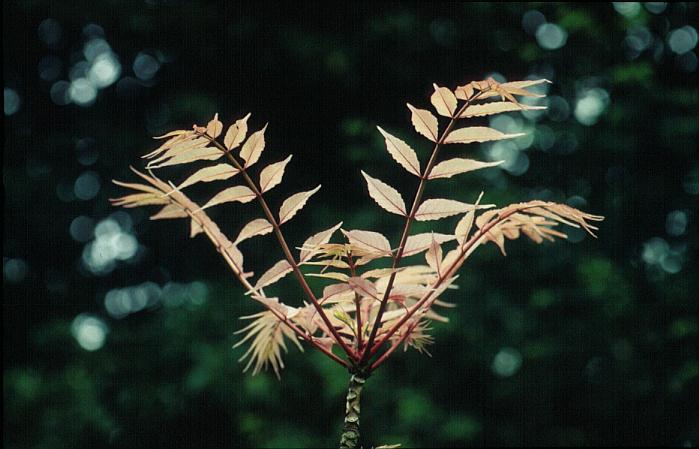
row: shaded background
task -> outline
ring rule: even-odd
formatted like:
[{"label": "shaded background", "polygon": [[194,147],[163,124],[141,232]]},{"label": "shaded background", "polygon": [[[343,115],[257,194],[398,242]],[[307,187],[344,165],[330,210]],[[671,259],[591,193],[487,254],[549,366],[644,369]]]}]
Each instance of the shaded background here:
[{"label": "shaded background", "polygon": [[[424,159],[430,149],[412,131],[405,102],[427,106],[432,82],[453,87],[473,79],[551,78],[547,112],[497,116],[489,125],[505,131],[526,131],[529,137],[510,142],[448,150],[486,160],[505,159],[504,167],[434,183],[429,193],[471,202],[481,190],[496,204],[539,198],[567,203],[607,217],[596,241],[573,231],[569,242],[540,245],[513,241],[506,259],[491,245],[481,249],[462,272],[461,289],[446,296],[459,307],[448,312],[450,323],[436,325],[432,359],[414,352],[398,353],[371,378],[365,395],[363,421],[366,443],[423,446],[650,444],[699,444],[697,205],[699,201],[697,43],[698,6],[688,3],[375,4],[232,5],[153,0],[149,1],[3,1],[4,147],[3,347],[4,445],[9,448],[279,447],[336,445],[348,375],[313,351],[289,350],[281,382],[268,372],[250,377],[236,361],[245,348],[232,349],[240,316],[260,310],[248,300],[204,237],[188,240],[186,221],[149,222],[144,210],[116,211],[106,201],[120,192],[109,179],[133,179],[127,167],[155,145],[149,136],[207,121],[217,111],[227,124],[251,110],[253,130],[268,122],[266,161],[295,153],[283,186],[269,195],[276,205],[286,192],[325,186],[286,230],[294,244],[342,219],[347,226],[382,231],[396,242],[401,219],[389,217],[368,198],[358,170],[367,169],[411,197],[416,184],[385,154],[377,123],[409,141]],[[250,267],[259,273],[281,257],[270,238],[259,238],[243,248]],[[230,236],[257,212],[220,207],[212,213]],[[285,302],[299,305],[299,290],[290,282],[282,285]]]}]

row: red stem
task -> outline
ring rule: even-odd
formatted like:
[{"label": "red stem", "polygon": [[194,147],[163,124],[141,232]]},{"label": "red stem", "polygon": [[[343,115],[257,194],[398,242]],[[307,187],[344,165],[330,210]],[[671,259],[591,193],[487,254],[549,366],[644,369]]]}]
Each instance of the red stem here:
[{"label": "red stem", "polygon": [[410,212],[407,217],[399,244],[398,250],[393,260],[392,266],[393,272],[389,278],[385,292],[380,304],[373,326],[360,360],[360,365],[365,364],[369,357],[372,355],[373,351],[370,352],[381,324],[382,317],[387,307],[390,294],[394,284],[397,272],[396,270],[403,256],[404,248],[409,234],[410,228],[420,204],[428,178],[435,164],[439,150],[455,124],[457,119],[461,116],[470,103],[480,95],[480,92],[464,102],[466,103],[452,116],[450,121],[441,136],[436,142],[426,167],[423,173],[420,177],[420,181],[418,187]]},{"label": "red stem", "polygon": [[[216,232],[212,229],[215,225],[206,214],[198,214],[194,212],[200,208],[185,195],[179,192],[173,192],[169,197],[171,202],[183,208],[188,215],[201,226],[205,233],[228,264],[241,284],[248,290],[254,288],[243,275],[242,269],[235,262],[227,251],[227,245],[231,243],[228,241],[221,241]],[[307,341],[313,346],[341,365],[346,367],[350,366],[348,362],[342,359],[318,343],[309,335],[301,330],[285,316],[281,314],[266,304],[262,304],[278,318],[278,319],[303,339]],[[169,186],[156,178],[154,178],[156,185],[164,192],[168,192]]]},{"label": "red stem", "polygon": [[[356,342],[357,351],[361,351],[363,346],[363,327],[361,312],[361,298],[359,294],[355,292],[355,305],[357,333],[357,344]],[[353,261],[351,253],[349,253],[347,259],[350,270],[350,273],[352,277],[356,276],[356,268]]]},{"label": "red stem", "polygon": [[222,145],[215,139],[203,133],[203,136],[207,138],[224,153],[231,163],[240,171],[248,185],[255,194],[268,220],[272,226],[275,234],[285,256],[306,295],[314,306],[333,338],[343,350],[352,360],[356,360],[358,357],[355,351],[349,348],[330,321],[307,282],[288,246],[278,223],[257,186],[247,173],[244,166],[237,161],[231,154],[229,150]]},{"label": "red stem", "polygon": [[[445,279],[449,279],[459,267],[465,254],[487,233],[495,226],[503,221],[513,214],[528,207],[524,207],[506,212],[483,227],[470,239],[463,245],[459,256],[449,269],[442,275],[440,275],[424,296],[393,326],[388,331],[371,349],[367,348],[366,352],[373,356],[384,343],[394,335],[397,330],[419,311]],[[373,370],[386,360],[395,349],[409,334],[407,331],[396,344],[378,358],[371,366],[371,370]]]}]

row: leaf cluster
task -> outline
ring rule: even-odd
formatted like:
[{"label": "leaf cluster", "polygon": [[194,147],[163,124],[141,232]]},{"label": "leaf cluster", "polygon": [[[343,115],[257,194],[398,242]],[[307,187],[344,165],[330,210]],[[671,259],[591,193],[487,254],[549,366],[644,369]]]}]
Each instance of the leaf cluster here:
[{"label": "leaf cluster", "polygon": [[[541,79],[502,83],[490,79],[472,82],[453,89],[436,85],[430,99],[432,111],[407,104],[415,131],[434,144],[429,160],[423,164],[409,144],[378,126],[388,153],[401,168],[417,178],[418,186],[411,203],[407,203],[401,193],[386,182],[362,171],[369,195],[386,212],[403,217],[403,231],[399,242],[393,244],[383,235],[372,230],[344,229],[341,223],[309,236],[294,254],[285,239],[282,226],[299,213],[321,186],[288,195],[274,213],[264,194],[280,185],[293,156],[265,165],[256,176],[251,173],[264,152],[266,126],[248,135],[249,114],[230,125],[224,134],[224,126],[216,114],[206,126],[194,125],[191,130],[177,130],[157,138],[165,142],[144,157],[149,174],[134,171],[146,184],[114,182],[135,192],[113,200],[114,205],[125,207],[162,206],[150,219],[189,219],[191,224],[190,237],[205,234],[223,257],[250,297],[265,309],[244,319],[252,321],[239,332],[245,335],[238,344],[251,343],[243,358],[255,373],[270,365],[279,376],[287,338],[300,348],[301,339],[346,367],[374,370],[400,346],[428,353],[426,347],[434,341],[430,334],[432,321],[448,321],[440,309],[454,306],[440,298],[456,285],[459,270],[476,249],[491,241],[505,254],[505,241],[525,236],[536,243],[567,237],[557,226],[581,227],[594,236],[594,222],[603,219],[562,204],[534,201],[496,208],[494,204],[482,204],[482,195],[471,204],[448,198],[424,198],[426,183],[494,167],[503,161],[481,161],[460,157],[440,158],[440,151],[457,145],[517,138],[522,134],[507,134],[486,126],[458,126],[467,119],[542,107],[522,105],[517,98],[542,96],[527,89],[549,81]],[[250,239],[274,233],[284,256],[258,277],[245,270],[241,244]],[[206,213],[209,208],[231,203],[246,203],[258,200],[263,216],[253,218],[239,230],[236,239],[229,239]],[[290,305],[266,294],[265,289],[293,273],[306,294],[304,302]],[[195,184],[227,181],[236,178],[241,181],[198,203],[183,192]],[[427,232],[411,233],[413,221],[434,221],[459,216],[451,233]],[[160,180],[152,171],[171,166],[201,166],[178,183]],[[321,293],[316,295],[308,285],[307,276],[328,280]],[[404,259],[420,256],[406,264]],[[341,236],[340,241],[331,242],[335,236]]]}]

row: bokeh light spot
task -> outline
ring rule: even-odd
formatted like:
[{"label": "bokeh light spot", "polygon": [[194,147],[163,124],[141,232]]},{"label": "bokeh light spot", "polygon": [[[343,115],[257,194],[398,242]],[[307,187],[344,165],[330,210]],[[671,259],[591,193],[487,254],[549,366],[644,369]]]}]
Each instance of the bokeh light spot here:
[{"label": "bokeh light spot", "polygon": [[82,31],[84,36],[88,38],[103,37],[105,36],[104,30],[101,26],[94,23],[91,23],[84,26]]},{"label": "bokeh light spot", "polygon": [[621,14],[625,17],[630,18],[637,16],[641,9],[641,5],[640,2],[612,2],[613,6],[617,13]]},{"label": "bokeh light spot", "polygon": [[680,69],[686,72],[694,72],[697,68],[699,62],[697,56],[693,51],[689,51],[679,56],[677,61]]},{"label": "bokeh light spot", "polygon": [[511,141],[503,141],[492,144],[488,153],[489,159],[493,161],[505,161],[499,166],[513,176],[519,176],[523,174],[528,170],[530,163],[529,158],[525,153],[520,151],[517,145]]},{"label": "bokeh light spot", "polygon": [[654,14],[659,14],[663,12],[667,7],[667,2],[644,2],[644,7],[650,12]]},{"label": "bokeh light spot", "polygon": [[55,46],[60,41],[62,34],[62,30],[61,26],[57,20],[51,18],[47,18],[41,22],[38,28],[38,33],[39,37],[43,42],[49,46]]},{"label": "bokeh light spot", "polygon": [[669,251],[669,246],[666,241],[660,238],[653,238],[644,244],[642,255],[643,260],[648,264],[657,264]]},{"label": "bokeh light spot", "polygon": [[655,237],[644,243],[641,254],[642,260],[650,267],[658,267],[663,271],[670,274],[675,274],[681,271],[684,260],[683,254],[685,249],[681,246],[671,247],[667,241],[659,237]]},{"label": "bokeh light spot", "polygon": [[74,186],[74,193],[77,198],[83,200],[88,200],[94,198],[99,193],[100,187],[100,180],[98,174],[92,171],[87,171],[79,176],[76,180]]},{"label": "bokeh light spot", "polygon": [[122,318],[132,313],[138,312],[147,307],[153,306],[160,300],[161,294],[161,288],[156,284],[152,282],[148,282],[134,286],[122,288],[112,289],[105,295],[104,304],[109,315],[117,319]]},{"label": "bokeh light spot", "polygon": [[108,86],[117,81],[121,73],[121,65],[115,56],[112,52],[107,52],[97,56],[94,60],[88,72],[88,77],[91,83],[98,88],[103,88]]},{"label": "bokeh light spot", "polygon": [[604,89],[598,88],[592,88],[583,92],[577,99],[574,111],[574,115],[578,122],[584,125],[589,126],[595,124],[608,105],[609,101],[609,95]]},{"label": "bokeh light spot", "polygon": [[653,41],[653,34],[644,26],[635,26],[630,28],[624,42],[634,53],[636,55],[645,50],[650,46]]},{"label": "bokeh light spot", "polygon": [[4,280],[9,283],[17,283],[21,282],[25,279],[27,271],[27,265],[25,261],[21,259],[17,258],[4,258],[3,271],[4,276]]},{"label": "bokeh light spot", "polygon": [[136,57],[133,64],[133,70],[136,77],[142,80],[149,80],[155,76],[160,67],[160,64],[158,60],[152,56],[146,53],[140,52]]},{"label": "bokeh light spot", "polygon": [[66,81],[62,80],[54,83],[51,87],[50,92],[50,96],[53,102],[58,105],[63,106],[69,104],[71,101],[70,92],[70,88],[71,84]]},{"label": "bokeh light spot", "polygon": [[101,221],[94,227],[94,239],[83,248],[82,259],[83,265],[94,275],[105,275],[114,270],[117,261],[129,261],[137,254],[139,247],[137,239],[130,233],[131,225],[131,220],[127,213],[120,211]]},{"label": "bokeh light spot", "polygon": [[495,356],[491,366],[493,373],[500,377],[509,377],[517,373],[521,366],[522,362],[522,357],[519,351],[513,348],[507,347],[503,347]]},{"label": "bokeh light spot", "polygon": [[683,235],[686,231],[688,223],[688,219],[687,215],[684,211],[676,210],[671,212],[667,215],[666,222],[666,231],[669,235],[677,237]]},{"label": "bokeh light spot", "polygon": [[9,116],[15,114],[19,109],[21,104],[21,100],[18,93],[14,90],[10,88],[4,87],[4,115]]},{"label": "bokeh light spot", "polygon": [[522,26],[525,31],[526,32],[531,35],[534,35],[540,26],[546,23],[546,18],[540,11],[536,10],[529,10],[523,14],[522,19]]},{"label": "bokeh light spot", "polygon": [[544,23],[537,28],[536,35],[537,41],[540,47],[547,50],[554,50],[562,48],[566,44],[568,35],[566,31],[558,25],[550,23]]},{"label": "bokeh light spot", "polygon": [[111,52],[111,48],[109,44],[105,39],[99,38],[94,38],[85,43],[83,50],[83,54],[88,61],[93,61],[99,56],[103,54]]},{"label": "bokeh light spot", "polygon": [[80,346],[87,351],[94,351],[99,349],[104,345],[108,330],[106,323],[101,319],[91,315],[85,314],[80,314],[74,318],[71,327],[72,334]]},{"label": "bokeh light spot", "polygon": [[96,88],[85,78],[78,78],[71,82],[69,92],[70,99],[75,103],[81,106],[88,106],[95,102],[97,92]]},{"label": "bokeh light spot", "polygon": [[696,47],[698,39],[698,35],[696,29],[689,25],[674,30],[669,33],[667,41],[668,45],[673,52],[680,55],[690,51]]},{"label": "bokeh light spot", "polygon": [[69,228],[69,232],[72,238],[76,241],[83,243],[88,241],[92,238],[94,230],[94,221],[92,218],[85,216],[79,216],[72,220]]}]

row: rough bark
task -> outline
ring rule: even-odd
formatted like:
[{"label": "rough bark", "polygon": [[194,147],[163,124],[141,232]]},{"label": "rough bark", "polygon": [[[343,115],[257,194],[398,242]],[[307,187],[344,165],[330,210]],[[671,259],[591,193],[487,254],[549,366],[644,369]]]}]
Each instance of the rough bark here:
[{"label": "rough bark", "polygon": [[360,435],[360,402],[362,389],[366,381],[365,377],[358,374],[352,374],[349,383],[346,401],[346,406],[344,423],[341,435],[340,445],[340,449],[355,449],[359,447]]}]

